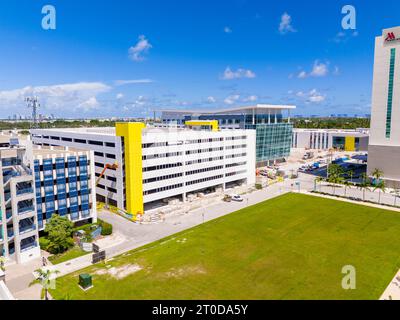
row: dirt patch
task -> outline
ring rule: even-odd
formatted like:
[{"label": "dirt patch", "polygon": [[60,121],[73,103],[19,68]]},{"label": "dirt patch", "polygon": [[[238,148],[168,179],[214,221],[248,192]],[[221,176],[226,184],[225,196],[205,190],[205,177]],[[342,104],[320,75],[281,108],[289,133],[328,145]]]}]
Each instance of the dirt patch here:
[{"label": "dirt patch", "polygon": [[206,273],[205,269],[200,266],[187,266],[189,267],[177,268],[173,268],[169,270],[169,271],[165,273],[166,276],[172,278],[179,278],[196,274],[206,274]]},{"label": "dirt patch", "polygon": [[119,267],[110,267],[106,269],[101,269],[96,271],[94,274],[99,275],[109,275],[117,279],[122,279],[138,271],[142,270],[142,267],[136,264],[132,264],[134,265],[126,265]]}]

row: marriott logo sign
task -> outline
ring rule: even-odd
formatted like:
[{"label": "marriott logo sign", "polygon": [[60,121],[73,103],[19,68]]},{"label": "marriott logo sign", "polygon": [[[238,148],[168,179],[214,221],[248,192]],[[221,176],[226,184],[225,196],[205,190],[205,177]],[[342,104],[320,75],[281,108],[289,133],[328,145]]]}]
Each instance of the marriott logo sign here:
[{"label": "marriott logo sign", "polygon": [[385,41],[386,42],[399,41],[400,39],[398,36],[397,38],[394,32],[389,32],[386,34]]}]

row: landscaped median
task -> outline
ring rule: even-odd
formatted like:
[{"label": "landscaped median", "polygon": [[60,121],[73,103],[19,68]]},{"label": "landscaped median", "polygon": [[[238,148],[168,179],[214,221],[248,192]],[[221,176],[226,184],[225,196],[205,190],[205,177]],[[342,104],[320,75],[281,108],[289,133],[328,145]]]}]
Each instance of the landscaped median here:
[{"label": "landscaped median", "polygon": [[[400,214],[396,212],[318,197],[291,193],[243,209],[121,255],[105,263],[100,263],[57,279],[57,286],[50,294],[56,299],[268,299],[378,299],[400,266],[399,254]],[[356,289],[346,290],[342,288],[343,266],[354,266],[356,273]],[[91,274],[94,286],[85,292],[78,286],[79,276],[83,273]]]}]

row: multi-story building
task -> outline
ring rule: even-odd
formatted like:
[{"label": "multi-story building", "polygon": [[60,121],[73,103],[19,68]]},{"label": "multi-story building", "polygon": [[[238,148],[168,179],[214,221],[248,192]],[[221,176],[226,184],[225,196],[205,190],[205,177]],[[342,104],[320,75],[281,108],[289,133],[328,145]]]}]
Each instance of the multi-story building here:
[{"label": "multi-story building", "polygon": [[93,175],[93,154],[89,151],[80,151],[71,149],[48,147],[50,148],[34,147],[30,141],[25,141],[24,145],[14,144],[0,148],[0,209],[1,213],[0,224],[0,254],[17,263],[22,263],[34,258],[40,257],[40,248],[38,242],[39,232],[45,228],[46,221],[54,214],[67,217],[74,222],[96,221],[95,189]]},{"label": "multi-story building", "polygon": [[[258,105],[222,110],[163,110],[161,115],[162,125],[167,126],[173,125],[182,126],[188,121],[199,120],[218,120],[219,127],[229,129],[256,129],[256,160],[257,166],[263,166],[277,160],[281,160],[289,156],[292,142],[292,133],[293,127],[290,121],[290,110],[295,109],[295,106],[256,104]],[[287,111],[287,115],[286,120],[283,116],[283,111]]]},{"label": "multi-story building", "polygon": [[[161,204],[165,199],[176,198],[186,202],[186,195],[202,190],[220,187],[225,188],[235,183],[254,184],[255,180],[255,130],[219,130],[219,128],[205,129],[214,122],[205,121],[198,124],[190,123],[191,128],[163,128],[145,127],[144,123],[117,123],[115,128],[48,129],[41,129],[31,130],[33,143],[46,146],[57,145],[89,149],[94,151],[94,162],[96,175],[99,180],[96,191],[98,200],[115,206],[131,214],[142,213]],[[103,176],[101,175],[106,165],[109,165]]]},{"label": "multi-story building", "polygon": [[368,155],[368,173],[370,174],[376,168],[382,170],[384,174],[384,179],[391,185],[400,183],[400,168],[399,164],[400,154],[400,78],[399,74],[400,70],[400,26],[388,29],[384,29],[381,36],[375,37],[375,49],[373,81],[372,102],[371,125]]},{"label": "multi-story building", "polygon": [[306,149],[325,150],[334,149],[348,151],[368,151],[369,129],[360,129],[362,128],[354,130],[334,129],[293,129],[292,148]]}]

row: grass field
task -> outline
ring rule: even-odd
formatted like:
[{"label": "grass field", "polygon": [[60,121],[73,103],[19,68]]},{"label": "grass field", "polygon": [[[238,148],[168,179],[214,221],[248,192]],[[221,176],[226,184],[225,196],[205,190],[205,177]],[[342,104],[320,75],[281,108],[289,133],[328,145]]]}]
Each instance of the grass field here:
[{"label": "grass field", "polygon": [[[283,196],[258,204],[153,243],[118,257],[108,263],[95,265],[57,280],[57,289],[50,292],[57,299],[378,299],[400,266],[400,213],[333,200],[297,194],[288,194]],[[344,265],[353,265],[357,272],[356,290],[343,290],[341,284],[343,275],[341,271]],[[78,273],[92,273],[94,287],[86,292],[77,287]]]},{"label": "grass field", "polygon": [[58,264],[87,254],[89,253],[84,251],[80,248],[81,247],[75,246],[74,247],[70,249],[63,253],[49,256],[48,259],[53,264]]}]

